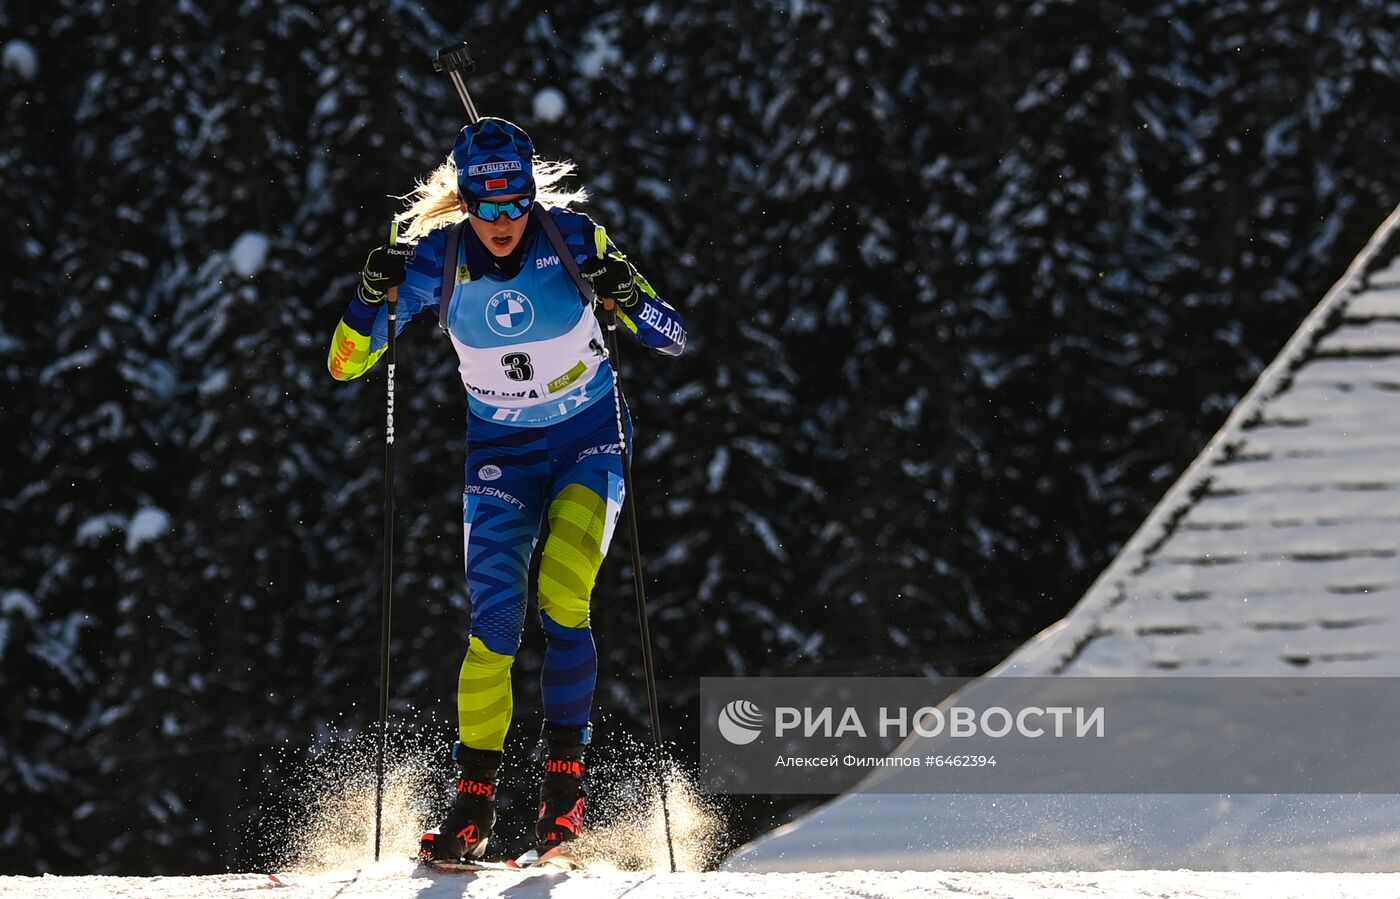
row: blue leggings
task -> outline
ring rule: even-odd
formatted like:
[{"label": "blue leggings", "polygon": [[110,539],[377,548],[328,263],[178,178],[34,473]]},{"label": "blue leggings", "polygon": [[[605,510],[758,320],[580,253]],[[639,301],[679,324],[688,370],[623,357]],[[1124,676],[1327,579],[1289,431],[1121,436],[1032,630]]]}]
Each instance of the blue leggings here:
[{"label": "blue leggings", "polygon": [[510,426],[471,416],[468,429],[464,523],[467,576],[472,608],[469,647],[459,675],[458,704],[460,740],[471,749],[502,749],[512,714],[510,669],[520,643],[528,600],[528,566],[545,519],[550,531],[541,556],[537,593],[546,646],[541,688],[548,723],[576,727],[589,722],[597,673],[597,657],[590,626],[590,597],[597,573],[607,551],[624,500],[623,468],[615,399],[609,393],[565,421],[540,427]]}]

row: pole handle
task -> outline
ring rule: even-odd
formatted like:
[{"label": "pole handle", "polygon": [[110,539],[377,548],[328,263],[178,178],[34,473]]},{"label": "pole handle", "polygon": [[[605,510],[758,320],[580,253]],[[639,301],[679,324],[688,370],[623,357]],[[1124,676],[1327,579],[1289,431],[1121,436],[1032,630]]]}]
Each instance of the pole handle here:
[{"label": "pole handle", "polygon": [[458,72],[466,74],[473,74],[476,70],[476,64],[471,58],[467,44],[464,42],[439,50],[435,55],[432,61],[434,71],[442,73]]},{"label": "pole handle", "polygon": [[476,70],[476,65],[469,53],[467,43],[463,43],[439,50],[432,60],[434,71],[448,74],[462,103],[469,122],[474,123],[481,118],[467,89],[464,76],[473,74]]},{"label": "pole handle", "polygon": [[[398,239],[400,222],[396,217],[391,223],[389,243],[389,247],[397,247],[399,242]],[[389,287],[386,293],[387,297],[387,302],[391,304],[396,304],[398,297],[398,285]]]}]

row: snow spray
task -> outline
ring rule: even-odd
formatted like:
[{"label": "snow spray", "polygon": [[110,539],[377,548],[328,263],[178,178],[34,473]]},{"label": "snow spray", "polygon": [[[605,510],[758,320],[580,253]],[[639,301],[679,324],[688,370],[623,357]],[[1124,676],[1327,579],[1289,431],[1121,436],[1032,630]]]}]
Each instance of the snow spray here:
[{"label": "snow spray", "polygon": [[[589,767],[589,823],[582,837],[571,845],[571,852],[589,869],[668,872],[670,868],[666,829],[657,777],[652,769],[651,745],[618,745],[608,759],[596,761]],[[716,865],[728,847],[724,843],[725,823],[716,805],[698,792],[691,775],[668,757],[663,776],[677,871],[705,871]]]},{"label": "snow spray", "polygon": [[[252,837],[258,848],[259,866],[271,871],[313,872],[363,868],[375,862],[378,733],[366,732],[353,736],[334,734],[308,750],[285,750],[279,767],[293,772],[286,787],[285,814],[264,816]],[[404,860],[416,855],[422,832],[442,814],[449,799],[441,763],[442,743],[441,734],[399,730],[389,732],[384,755],[384,785],[381,841],[385,858]]]}]

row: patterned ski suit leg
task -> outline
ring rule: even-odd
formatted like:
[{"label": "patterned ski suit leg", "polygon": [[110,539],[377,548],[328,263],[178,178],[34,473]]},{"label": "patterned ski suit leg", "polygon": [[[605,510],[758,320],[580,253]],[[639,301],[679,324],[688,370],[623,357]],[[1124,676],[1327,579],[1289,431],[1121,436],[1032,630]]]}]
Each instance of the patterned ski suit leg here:
[{"label": "patterned ski suit leg", "polygon": [[547,722],[558,725],[581,726],[589,723],[597,674],[597,656],[590,625],[590,599],[595,580],[612,538],[624,498],[623,465],[614,404],[611,400],[597,402],[580,418],[587,427],[565,436],[553,451],[555,463],[548,504],[549,534],[542,553],[538,585],[539,609],[547,645],[540,684]]},{"label": "patterned ski suit leg", "polygon": [[501,750],[512,718],[511,668],[520,643],[526,610],[529,566],[544,511],[544,488],[548,481],[549,459],[543,429],[505,427],[472,420],[467,446],[467,483],[464,493],[464,533],[466,568],[472,610],[469,648],[460,670],[458,686],[459,739],[473,749]]}]

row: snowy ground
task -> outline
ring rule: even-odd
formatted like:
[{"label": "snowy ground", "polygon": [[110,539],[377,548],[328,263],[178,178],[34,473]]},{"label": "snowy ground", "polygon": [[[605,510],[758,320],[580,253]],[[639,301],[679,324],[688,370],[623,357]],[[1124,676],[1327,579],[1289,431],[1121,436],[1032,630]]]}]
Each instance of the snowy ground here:
[{"label": "snowy ground", "polygon": [[764,874],[719,872],[699,873],[570,872],[538,873],[485,872],[473,875],[431,874],[415,871],[410,863],[395,862],[357,871],[296,875],[235,874],[199,877],[139,878],[91,877],[0,878],[0,897],[32,897],[36,899],[93,899],[97,897],[148,897],[152,899],[201,899],[281,895],[313,899],[446,899],[465,896],[528,899],[535,897],[625,897],[629,899],[672,897],[739,899],[746,897],[811,897],[815,899],[921,897],[1061,899],[1103,897],[1190,897],[1194,899],[1324,897],[1331,899],[1400,897],[1400,875],[1360,874],[1129,871],[1049,873],[867,872]]}]

